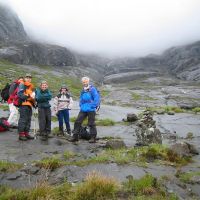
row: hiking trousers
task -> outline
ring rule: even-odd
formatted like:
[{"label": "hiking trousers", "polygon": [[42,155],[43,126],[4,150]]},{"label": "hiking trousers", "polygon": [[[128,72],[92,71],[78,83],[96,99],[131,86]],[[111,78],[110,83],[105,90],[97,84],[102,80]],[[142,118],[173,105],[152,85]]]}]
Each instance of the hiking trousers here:
[{"label": "hiking trousers", "polygon": [[60,110],[58,111],[58,115],[59,127],[62,128],[63,128],[63,118],[66,126],[67,131],[68,130],[70,130],[69,115],[69,109],[63,109],[65,110]]},{"label": "hiking trousers", "polygon": [[22,105],[24,106],[20,106],[19,111],[20,115],[18,125],[18,132],[20,133],[24,132],[29,133],[31,124],[32,111],[32,107],[31,107],[27,105]]},{"label": "hiking trousers", "polygon": [[74,125],[74,129],[73,131],[74,135],[78,135],[79,134],[82,123],[86,117],[88,117],[88,121],[89,131],[92,136],[96,137],[97,133],[97,131],[95,121],[96,112],[95,111],[89,112],[84,112],[80,111]]},{"label": "hiking trousers", "polygon": [[15,107],[13,103],[9,104],[9,106],[10,114],[8,120],[9,125],[13,126],[17,126],[18,124],[18,108],[16,106]]},{"label": "hiking trousers", "polygon": [[43,134],[43,133],[50,134],[51,130],[51,111],[50,107],[48,108],[38,108],[38,113],[39,127],[40,133]]}]

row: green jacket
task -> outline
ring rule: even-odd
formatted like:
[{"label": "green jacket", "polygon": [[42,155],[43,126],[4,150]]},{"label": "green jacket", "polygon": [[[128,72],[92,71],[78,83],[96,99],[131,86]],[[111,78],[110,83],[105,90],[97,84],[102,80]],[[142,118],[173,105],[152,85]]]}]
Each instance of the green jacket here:
[{"label": "green jacket", "polygon": [[37,104],[39,108],[47,108],[51,107],[51,106],[49,102],[52,98],[52,94],[51,93],[48,89],[43,91],[39,88],[37,88],[36,91],[36,98]]}]

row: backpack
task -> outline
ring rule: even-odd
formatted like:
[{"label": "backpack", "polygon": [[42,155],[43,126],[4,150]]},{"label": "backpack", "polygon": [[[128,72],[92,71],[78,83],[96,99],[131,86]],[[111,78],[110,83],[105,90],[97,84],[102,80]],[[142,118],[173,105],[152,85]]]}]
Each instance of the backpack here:
[{"label": "backpack", "polygon": [[19,83],[14,82],[10,85],[9,92],[9,96],[13,94],[19,85]]},{"label": "backpack", "polygon": [[87,127],[85,127],[81,126],[79,133],[79,138],[81,139],[90,140],[91,139],[91,135],[87,129],[89,128]]},{"label": "backpack", "polygon": [[6,131],[9,130],[9,124],[6,119],[7,118],[2,118],[4,117],[0,118],[0,132]]},{"label": "backpack", "polygon": [[[21,106],[23,102],[23,100],[19,98],[18,93],[19,89],[19,85],[21,84],[14,83],[16,84],[16,87],[13,94],[13,105],[17,107]],[[24,85],[25,89],[25,91],[27,87],[25,86]]]},{"label": "backpack", "polygon": [[8,101],[9,97],[9,90],[11,85],[7,83],[5,87],[2,89],[1,94],[2,100],[7,101]]}]

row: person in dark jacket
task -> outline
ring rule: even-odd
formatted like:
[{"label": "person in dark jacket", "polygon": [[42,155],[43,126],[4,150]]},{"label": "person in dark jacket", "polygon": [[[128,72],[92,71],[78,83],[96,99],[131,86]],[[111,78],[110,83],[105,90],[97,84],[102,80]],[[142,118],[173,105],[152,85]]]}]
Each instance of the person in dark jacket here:
[{"label": "person in dark jacket", "polygon": [[34,87],[32,83],[31,82],[32,78],[31,74],[27,73],[24,78],[24,79],[25,80],[20,83],[17,95],[19,98],[19,102],[20,100],[21,104],[19,107],[19,111],[20,115],[18,123],[18,126],[19,140],[21,140],[25,141],[29,139],[34,139],[34,137],[30,135],[29,131],[30,131],[31,122],[32,112],[32,107],[35,106],[35,96]]},{"label": "person in dark jacket", "polygon": [[44,140],[48,139],[48,136],[51,132],[51,106],[49,102],[52,98],[52,95],[48,88],[48,85],[46,81],[42,81],[39,88],[36,89],[36,100],[38,108],[38,114],[39,126],[40,136],[42,136],[42,140]]},{"label": "person in dark jacket", "polygon": [[73,138],[69,141],[74,142],[78,141],[78,138],[80,130],[82,123],[86,117],[88,117],[88,121],[89,131],[91,135],[91,139],[88,141],[91,143],[95,143],[96,141],[97,131],[95,121],[96,110],[99,105],[100,98],[97,90],[94,86],[90,85],[89,81],[90,81],[88,77],[83,77],[82,80],[83,88],[80,95],[80,100],[79,104],[80,108],[80,111],[74,125],[73,136]]}]

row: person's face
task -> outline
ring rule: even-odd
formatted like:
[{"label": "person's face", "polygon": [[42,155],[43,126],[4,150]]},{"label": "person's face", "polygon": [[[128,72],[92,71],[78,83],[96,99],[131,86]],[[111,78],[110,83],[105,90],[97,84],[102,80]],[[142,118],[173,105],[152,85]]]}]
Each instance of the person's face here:
[{"label": "person's face", "polygon": [[21,78],[17,80],[20,82],[23,81],[23,78]]},{"label": "person's face", "polygon": [[66,88],[62,88],[61,91],[61,93],[66,93],[67,89],[66,91]]},{"label": "person's face", "polygon": [[45,83],[43,83],[44,84],[41,84],[40,88],[42,89],[40,90],[44,90],[43,91],[47,89],[48,87],[49,86]]},{"label": "person's face", "polygon": [[88,87],[89,83],[88,85],[88,82],[82,82],[83,87]]},{"label": "person's face", "polygon": [[31,82],[32,78],[30,77],[25,77],[25,82]]}]

